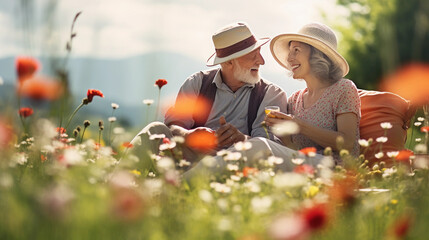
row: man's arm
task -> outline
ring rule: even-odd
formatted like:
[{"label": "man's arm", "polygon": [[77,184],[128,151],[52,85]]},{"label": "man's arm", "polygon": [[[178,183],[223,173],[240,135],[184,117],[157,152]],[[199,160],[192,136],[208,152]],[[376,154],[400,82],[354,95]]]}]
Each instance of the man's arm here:
[{"label": "man's arm", "polygon": [[274,136],[269,128],[264,129],[261,123],[265,120],[265,106],[279,106],[281,112],[287,113],[287,98],[286,94],[278,85],[270,84],[262,102],[261,102],[260,106],[258,110],[257,116],[252,126],[252,133],[250,133],[250,137],[263,137],[268,138],[267,131],[270,139],[281,144],[282,143],[280,139]]}]

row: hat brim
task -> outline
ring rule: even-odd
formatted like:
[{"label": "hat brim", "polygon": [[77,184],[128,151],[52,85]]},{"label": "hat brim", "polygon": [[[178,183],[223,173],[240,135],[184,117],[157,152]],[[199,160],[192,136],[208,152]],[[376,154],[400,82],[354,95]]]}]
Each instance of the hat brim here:
[{"label": "hat brim", "polygon": [[289,41],[295,41],[302,42],[310,45],[314,47],[324,53],[330,59],[340,67],[343,72],[343,77],[346,76],[349,71],[349,66],[345,58],[334,49],[329,46],[320,40],[316,38],[309,36],[301,34],[282,34],[277,36],[271,41],[270,45],[270,49],[272,54],[274,58],[280,65],[289,70],[291,70],[287,60],[289,52]]},{"label": "hat brim", "polygon": [[214,66],[227,61],[243,56],[249,53],[267,43],[270,39],[271,38],[261,38],[253,45],[247,48],[235,53],[230,55],[226,57],[221,58],[217,57],[216,52],[207,60],[206,65],[209,66]]}]

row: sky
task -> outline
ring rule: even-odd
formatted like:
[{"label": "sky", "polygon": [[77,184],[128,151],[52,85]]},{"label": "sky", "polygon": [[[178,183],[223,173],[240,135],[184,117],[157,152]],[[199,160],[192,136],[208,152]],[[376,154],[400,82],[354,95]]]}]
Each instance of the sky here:
[{"label": "sky", "polygon": [[[0,0],[0,58],[20,55],[43,56],[65,56],[65,44],[70,34],[71,23],[76,13],[82,11],[74,27],[74,32],[78,34],[73,41],[71,57],[85,57],[109,59],[120,59],[157,51],[174,52],[204,63],[213,54],[214,49],[211,37],[214,32],[226,25],[238,21],[245,21],[257,38],[268,37],[272,38],[279,34],[298,31],[301,26],[311,22],[321,22],[329,25],[329,22],[337,22],[345,19],[345,10],[335,5],[336,0],[171,0]],[[264,72],[288,77],[287,72],[272,58],[268,44],[261,48],[261,52],[265,59],[265,65],[261,69],[261,74],[264,78]],[[289,93],[305,86],[303,82],[293,80],[286,82],[282,79],[282,86]]]}]

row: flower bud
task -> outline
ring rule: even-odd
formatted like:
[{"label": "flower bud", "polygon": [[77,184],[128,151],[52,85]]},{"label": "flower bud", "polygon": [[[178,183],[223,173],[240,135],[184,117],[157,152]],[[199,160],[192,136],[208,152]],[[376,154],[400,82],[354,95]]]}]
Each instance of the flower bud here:
[{"label": "flower bud", "polygon": [[326,147],[324,150],[324,155],[327,156],[331,156],[332,154],[332,148],[330,147]]},{"label": "flower bud", "polygon": [[337,148],[339,149],[343,149],[344,143],[344,138],[342,136],[338,136],[336,139]]},{"label": "flower bud", "polygon": [[89,120],[85,120],[84,122],[84,126],[85,128],[89,126],[91,125],[89,124],[91,124]]}]

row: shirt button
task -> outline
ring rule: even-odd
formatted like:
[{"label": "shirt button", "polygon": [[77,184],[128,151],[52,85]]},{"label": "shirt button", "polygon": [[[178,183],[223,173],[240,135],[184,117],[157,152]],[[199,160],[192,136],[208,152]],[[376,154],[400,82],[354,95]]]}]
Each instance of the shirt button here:
[{"label": "shirt button", "polygon": [[224,115],[228,114],[226,113],[228,112],[224,112]]},{"label": "shirt button", "polygon": [[236,98],[236,95],[234,93],[234,98]]}]

